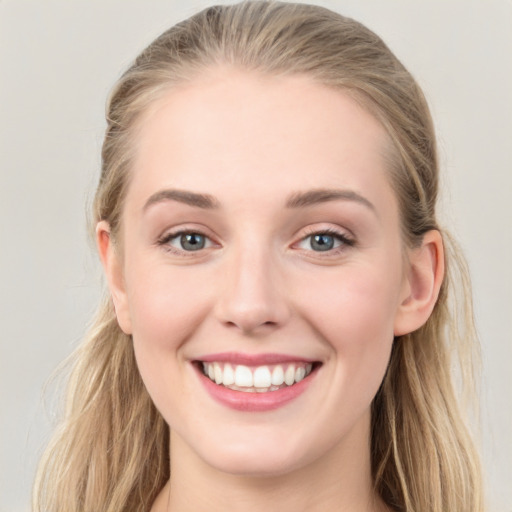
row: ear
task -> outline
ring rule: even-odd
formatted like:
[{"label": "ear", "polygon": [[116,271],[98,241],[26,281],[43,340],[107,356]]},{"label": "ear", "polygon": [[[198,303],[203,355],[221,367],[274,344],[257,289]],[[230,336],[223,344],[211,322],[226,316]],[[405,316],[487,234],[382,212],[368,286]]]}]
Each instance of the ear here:
[{"label": "ear", "polygon": [[413,249],[409,253],[409,267],[405,276],[402,299],[395,318],[394,331],[395,336],[407,334],[416,330],[426,323],[432,312],[436,303],[444,276],[444,251],[442,237],[439,231],[431,230],[424,235],[421,246]]},{"label": "ear", "polygon": [[111,237],[109,224],[105,221],[100,221],[96,227],[96,241],[100,257],[114,305],[116,315],[120,328],[127,334],[132,334],[132,329],[124,280],[122,264],[119,254]]}]

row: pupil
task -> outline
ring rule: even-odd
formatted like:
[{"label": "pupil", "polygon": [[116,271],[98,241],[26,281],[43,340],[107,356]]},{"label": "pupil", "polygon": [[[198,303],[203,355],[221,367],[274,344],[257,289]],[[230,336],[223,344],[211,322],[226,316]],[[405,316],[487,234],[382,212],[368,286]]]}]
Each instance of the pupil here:
[{"label": "pupil", "polygon": [[183,249],[193,251],[203,249],[205,244],[205,240],[203,236],[199,234],[195,233],[187,234],[182,235],[180,241]]},{"label": "pupil", "polygon": [[311,242],[311,246],[314,250],[321,251],[327,251],[332,249],[334,245],[334,240],[333,236],[324,234],[319,234],[314,236]]}]

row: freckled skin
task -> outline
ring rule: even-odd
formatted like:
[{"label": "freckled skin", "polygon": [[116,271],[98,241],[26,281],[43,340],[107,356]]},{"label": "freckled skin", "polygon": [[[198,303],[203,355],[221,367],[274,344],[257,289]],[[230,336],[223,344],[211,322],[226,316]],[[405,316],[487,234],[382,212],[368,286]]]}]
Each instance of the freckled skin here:
[{"label": "freckled skin", "polygon": [[[377,121],[345,94],[319,85],[303,77],[265,77],[231,69],[213,70],[190,84],[169,91],[142,119],[132,180],[124,208],[122,282],[114,297],[121,328],[132,334],[139,371],[152,398],[171,428],[175,460],[190,472],[210,471],[251,476],[285,475],[308,468],[350,468],[358,484],[369,481],[369,406],[382,380],[388,362],[400,308],[409,290],[406,282],[397,202],[381,155],[387,143],[386,134]],[[228,352],[294,354],[323,363],[306,392],[285,406],[269,412],[249,413],[232,410],[212,400],[203,388],[191,362],[201,354]],[[291,193],[320,188],[350,190],[362,195],[374,208],[349,200],[335,200],[292,209],[284,206]],[[173,201],[160,201],[143,210],[150,195],[167,188],[212,195],[220,205],[215,209],[204,209]],[[180,231],[202,232],[208,243],[199,251],[180,249],[179,237],[162,245],[163,235]],[[317,251],[308,236],[329,230],[352,240],[354,245],[339,243],[332,251]]]}]

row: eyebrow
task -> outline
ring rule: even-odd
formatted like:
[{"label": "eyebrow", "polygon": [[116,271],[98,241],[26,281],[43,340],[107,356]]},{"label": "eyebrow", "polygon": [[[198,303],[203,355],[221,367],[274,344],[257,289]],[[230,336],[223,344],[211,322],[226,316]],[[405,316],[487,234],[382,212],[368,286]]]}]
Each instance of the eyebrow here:
[{"label": "eyebrow", "polygon": [[376,213],[376,208],[369,200],[356,192],[351,190],[335,189],[314,189],[309,191],[293,193],[286,202],[286,207],[291,208],[301,208],[326,202],[338,200],[351,201],[361,204]]},{"label": "eyebrow", "polygon": [[154,204],[166,201],[175,201],[183,203],[187,205],[204,209],[217,209],[220,205],[218,201],[212,196],[208,194],[197,193],[193,192],[174,189],[165,189],[155,193],[149,197],[143,208],[144,211]]},{"label": "eyebrow", "polygon": [[[351,201],[361,204],[376,213],[374,205],[367,199],[353,190],[333,189],[313,189],[306,191],[293,193],[287,200],[285,204],[288,209],[302,208],[336,200]],[[220,205],[219,201],[212,195],[175,189],[165,189],[157,192],[150,196],[143,208],[144,211],[154,204],[166,201],[175,201],[203,209],[218,209]]]}]

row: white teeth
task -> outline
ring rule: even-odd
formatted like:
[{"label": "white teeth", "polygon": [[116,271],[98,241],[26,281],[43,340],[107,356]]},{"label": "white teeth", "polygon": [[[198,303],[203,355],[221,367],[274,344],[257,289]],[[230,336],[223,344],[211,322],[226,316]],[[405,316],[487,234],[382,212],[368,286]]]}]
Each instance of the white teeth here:
[{"label": "white teeth", "polygon": [[266,366],[262,366],[255,369],[253,378],[254,382],[254,387],[261,388],[269,388],[272,382],[271,379],[271,374],[269,368]]},{"label": "white teeth", "polygon": [[272,372],[271,380],[271,384],[274,385],[279,386],[283,384],[284,382],[284,373],[283,368],[281,365],[277,365]]},{"label": "white teeth", "polygon": [[295,382],[299,382],[304,379],[305,375],[305,368],[301,367],[298,367],[295,372]]},{"label": "white teeth", "polygon": [[225,364],[224,369],[223,379],[223,383],[226,387],[235,383],[235,375],[232,366],[229,364]]},{"label": "white teeth", "polygon": [[253,387],[253,376],[251,370],[247,366],[237,365],[235,372],[235,385],[241,387]]},{"label": "white teeth", "polygon": [[269,366],[265,365],[253,368],[243,365],[238,365],[234,367],[230,363],[215,362],[202,364],[203,372],[207,376],[218,385],[223,385],[234,390],[249,392],[262,392],[275,391],[283,387],[292,385],[299,382],[311,373],[312,369],[312,364],[296,363],[287,364],[286,366],[281,364]]},{"label": "white teeth", "polygon": [[289,365],[285,373],[284,374],[284,382],[289,386],[293,384],[295,380],[295,369],[294,365]]},{"label": "white teeth", "polygon": [[223,382],[223,373],[219,363],[214,363],[214,374],[215,382],[218,384],[222,384]]}]

